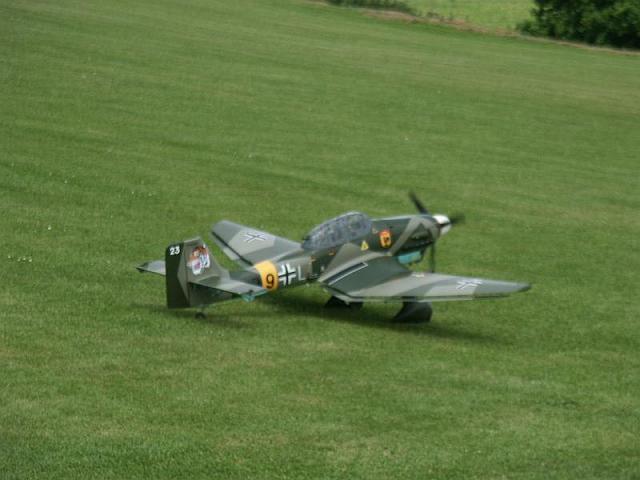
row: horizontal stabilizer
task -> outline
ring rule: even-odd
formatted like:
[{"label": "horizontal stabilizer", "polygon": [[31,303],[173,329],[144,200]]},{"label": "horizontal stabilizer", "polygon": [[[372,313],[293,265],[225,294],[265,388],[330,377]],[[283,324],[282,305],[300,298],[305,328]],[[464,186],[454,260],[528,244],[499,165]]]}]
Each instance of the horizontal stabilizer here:
[{"label": "horizontal stabilizer", "polygon": [[136,267],[140,273],[152,273],[160,275],[166,275],[166,268],[164,260],[156,260],[152,261],[146,262]]},{"label": "horizontal stabilizer", "polygon": [[217,278],[208,278],[192,283],[199,286],[222,291],[239,296],[246,296],[255,297],[267,293],[267,290],[260,286],[231,278]]},{"label": "horizontal stabilizer", "polygon": [[199,237],[167,246],[165,260],[155,260],[144,263],[136,267],[140,273],[152,273],[165,276],[167,285],[167,303],[170,308],[182,308],[192,306],[199,306],[239,297],[250,300],[267,292],[259,283],[254,283],[242,278],[235,278],[214,259],[208,248]]}]

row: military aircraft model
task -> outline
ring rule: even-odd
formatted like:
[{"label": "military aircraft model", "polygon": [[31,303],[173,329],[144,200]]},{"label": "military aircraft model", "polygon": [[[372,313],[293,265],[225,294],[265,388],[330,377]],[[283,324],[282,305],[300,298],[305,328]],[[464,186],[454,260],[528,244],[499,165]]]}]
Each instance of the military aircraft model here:
[{"label": "military aircraft model", "polygon": [[[200,237],[168,245],[164,259],[147,262],[137,267],[139,271],[165,275],[167,304],[169,308],[199,307],[198,316],[204,316],[203,307],[213,303],[238,298],[249,301],[269,292],[313,282],[319,283],[331,296],[325,306],[359,308],[366,302],[402,302],[403,306],[395,317],[395,321],[429,321],[432,315],[431,302],[501,297],[531,288],[528,284],[435,273],[435,252],[437,240],[463,219],[462,215],[449,217],[441,214],[431,214],[415,194],[409,194],[419,214],[373,219],[362,213],[349,212],[328,220],[312,229],[300,243],[249,227],[224,220],[213,225],[211,233],[214,241],[240,268],[231,272],[219,265]],[[426,250],[430,251],[430,271],[414,271],[406,266],[422,261]]]}]

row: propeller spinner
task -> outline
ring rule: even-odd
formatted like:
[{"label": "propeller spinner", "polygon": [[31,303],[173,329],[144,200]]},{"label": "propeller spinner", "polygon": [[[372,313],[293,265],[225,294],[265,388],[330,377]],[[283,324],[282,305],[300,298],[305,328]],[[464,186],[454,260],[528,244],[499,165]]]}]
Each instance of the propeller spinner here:
[{"label": "propeller spinner", "polygon": [[[465,215],[461,213],[457,213],[449,217],[443,214],[433,214],[432,216],[424,204],[417,196],[414,192],[410,192],[409,195],[410,199],[418,211],[422,214],[431,215],[438,225],[439,231],[439,237],[449,232],[452,226],[458,224],[463,224],[465,221]],[[430,247],[430,255],[429,260],[431,272],[435,272],[435,267],[436,263],[435,259],[436,245],[437,239],[434,239]]]}]

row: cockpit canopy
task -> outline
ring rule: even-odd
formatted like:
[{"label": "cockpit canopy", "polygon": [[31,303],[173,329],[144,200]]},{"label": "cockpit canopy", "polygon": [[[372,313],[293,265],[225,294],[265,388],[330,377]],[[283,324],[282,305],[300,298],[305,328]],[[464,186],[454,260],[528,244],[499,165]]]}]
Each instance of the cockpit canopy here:
[{"label": "cockpit canopy", "polygon": [[303,239],[302,247],[309,250],[328,249],[359,239],[369,234],[372,224],[371,219],[365,214],[358,212],[349,212],[328,220],[312,229]]}]

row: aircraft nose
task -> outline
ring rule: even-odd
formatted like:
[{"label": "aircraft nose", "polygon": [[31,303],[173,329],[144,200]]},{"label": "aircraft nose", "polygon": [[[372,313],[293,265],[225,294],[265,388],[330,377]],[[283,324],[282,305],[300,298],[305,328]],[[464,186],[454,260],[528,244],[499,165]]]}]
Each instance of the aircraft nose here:
[{"label": "aircraft nose", "polygon": [[440,236],[441,236],[447,233],[451,228],[452,223],[448,216],[441,214],[436,214],[432,216],[436,221],[438,224],[440,231]]}]

